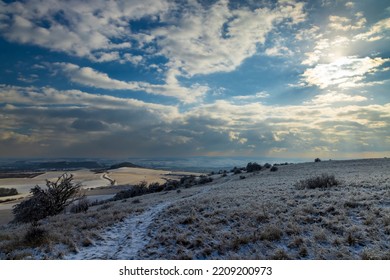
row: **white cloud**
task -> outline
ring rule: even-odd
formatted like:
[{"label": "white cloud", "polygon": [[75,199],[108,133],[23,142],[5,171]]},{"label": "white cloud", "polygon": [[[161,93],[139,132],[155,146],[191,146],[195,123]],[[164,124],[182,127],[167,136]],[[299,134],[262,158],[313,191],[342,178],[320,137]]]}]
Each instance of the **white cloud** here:
[{"label": "white cloud", "polygon": [[[333,86],[337,86],[340,88],[350,87],[364,80],[368,74],[373,73],[378,71],[378,68],[386,62],[390,61],[390,59],[376,58],[364,57],[366,58],[361,58],[354,56],[342,57],[330,63],[324,64],[317,64],[315,67],[306,69],[302,76],[303,76],[303,80],[306,84],[320,87],[322,89]],[[364,83],[360,85],[365,85]]]},{"label": "white cloud", "polygon": [[194,5],[177,19],[179,23],[172,26],[157,29],[153,33],[160,48],[160,53],[169,59],[171,68],[179,69],[182,75],[192,76],[198,74],[206,74],[218,72],[228,72],[237,68],[247,58],[254,55],[257,50],[257,45],[265,42],[266,36],[279,22],[290,20],[291,25],[304,20],[303,4],[290,2],[278,5],[275,9],[259,8],[252,11],[244,8],[233,10],[229,8],[228,1],[219,1],[206,10],[201,5]]},{"label": "white cloud", "polygon": [[338,35],[331,38],[322,38],[316,41],[313,51],[305,53],[306,59],[303,60],[301,64],[304,65],[313,65],[317,63],[322,60],[325,61],[334,60],[343,56],[344,56],[344,53],[348,53],[348,51],[351,45],[351,40],[347,37]]},{"label": "white cloud", "polygon": [[120,62],[122,63],[129,62],[135,65],[137,65],[143,61],[143,57],[139,55],[134,55],[127,53],[123,55],[123,59]]},{"label": "white cloud", "polygon": [[[115,49],[126,49],[131,47],[132,34],[130,21],[142,18],[162,15],[170,9],[170,4],[164,0],[156,1],[152,0],[114,1],[94,0],[80,1],[75,0],[65,1],[48,0],[48,1],[31,0],[25,3],[15,2],[3,4],[0,12],[1,20],[0,31],[8,40],[23,43],[30,43],[53,50],[65,52],[74,55],[88,58],[96,61],[100,61],[96,56],[95,52],[101,53]],[[118,57],[101,54],[97,54],[102,61],[114,60]]]},{"label": "white cloud", "polygon": [[352,20],[346,17],[339,16],[335,16],[333,15],[329,16],[329,22],[330,20],[329,27],[332,29],[342,31],[349,31],[356,30],[364,28],[367,21],[362,15],[362,14],[359,13],[355,15],[357,17],[354,23],[353,24]]},{"label": "white cloud", "polygon": [[278,45],[276,45],[274,46],[265,50],[265,54],[269,56],[289,56],[293,55],[293,52],[288,48],[284,46]]},{"label": "white cloud", "polygon": [[79,84],[97,88],[112,90],[119,90],[142,91],[151,94],[172,97],[176,98],[185,103],[190,103],[194,102],[206,94],[209,89],[207,86],[195,84],[188,88],[181,86],[177,80],[174,74],[167,78],[167,84],[158,85],[145,82],[126,82],[111,78],[105,73],[99,72],[89,67],[80,67],[74,64],[68,63],[55,63],[54,65],[60,68],[64,74],[68,76],[71,81]]},{"label": "white cloud", "polygon": [[262,91],[252,95],[244,95],[236,96],[232,97],[233,100],[242,101],[251,102],[255,102],[255,101],[269,97],[271,95],[268,92]]},{"label": "white cloud", "polygon": [[105,89],[116,90],[139,90],[140,88],[137,82],[126,82],[110,78],[107,74],[99,72],[89,67],[80,67],[74,64],[68,63],[55,63],[54,66],[60,66],[63,72],[69,77],[71,81],[76,83],[92,87]]},{"label": "white cloud", "polygon": [[[3,5],[0,15],[2,20],[0,31],[8,40],[23,43],[30,43],[50,49],[88,58],[96,62],[117,61],[139,63],[141,58],[128,56],[132,49],[142,49],[155,42],[159,47],[158,53],[168,57],[170,68],[180,69],[182,74],[193,75],[233,70],[247,58],[255,54],[257,44],[264,43],[266,35],[279,23],[283,21],[290,25],[302,22],[306,16],[303,10],[304,3],[292,1],[281,1],[274,9],[259,8],[252,11],[242,7],[230,10],[228,1],[221,0],[206,8],[195,1],[181,2],[169,2],[165,0],[102,1],[78,1],[74,0],[65,2],[53,0],[45,1],[32,0],[25,3],[16,2]],[[169,23],[169,26],[142,32],[132,30],[132,21],[148,17],[156,22]],[[123,55],[114,49],[126,50]]]},{"label": "white cloud", "polygon": [[247,143],[248,139],[246,138],[242,138],[241,139],[240,134],[239,132],[235,132],[231,131],[227,134],[229,135],[229,139],[230,141],[234,141],[238,143],[243,144]]},{"label": "white cloud", "polygon": [[381,20],[372,26],[369,31],[356,35],[355,38],[359,40],[372,41],[376,41],[382,39],[385,35],[388,30],[390,30],[390,18],[386,18],[386,19]]},{"label": "white cloud", "polygon": [[177,107],[145,102],[130,98],[121,98],[110,96],[92,94],[78,90],[66,90],[62,91],[49,87],[38,88],[34,87],[23,87],[0,85],[0,98],[4,103],[9,104],[6,110],[13,110],[17,108],[14,104],[30,107],[45,108],[55,103],[58,107],[71,108],[90,108],[101,109],[124,110],[128,110],[136,108],[155,113],[160,118],[168,122],[172,121],[179,116]]},{"label": "white cloud", "polygon": [[317,95],[317,96],[310,101],[305,103],[307,104],[320,105],[328,105],[336,103],[338,104],[343,103],[343,104],[347,103],[351,104],[349,103],[363,102],[368,100],[365,96],[357,95],[351,95],[343,93],[337,92],[328,92],[326,93]]}]

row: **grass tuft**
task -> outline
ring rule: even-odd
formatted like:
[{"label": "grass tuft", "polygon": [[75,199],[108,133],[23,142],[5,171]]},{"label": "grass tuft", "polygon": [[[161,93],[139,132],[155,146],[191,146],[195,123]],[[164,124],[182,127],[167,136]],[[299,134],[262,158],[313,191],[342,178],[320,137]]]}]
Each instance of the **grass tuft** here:
[{"label": "grass tuft", "polygon": [[325,173],[319,176],[309,178],[305,180],[301,180],[297,182],[294,186],[298,189],[302,190],[303,189],[326,189],[331,187],[338,186],[340,185],[340,181],[336,179],[334,175],[330,175]]}]

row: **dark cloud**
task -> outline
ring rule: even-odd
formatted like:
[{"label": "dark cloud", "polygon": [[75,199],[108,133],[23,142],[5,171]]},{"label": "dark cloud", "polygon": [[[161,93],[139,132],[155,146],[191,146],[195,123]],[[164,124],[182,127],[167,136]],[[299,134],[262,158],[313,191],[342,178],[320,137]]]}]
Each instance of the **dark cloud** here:
[{"label": "dark cloud", "polygon": [[108,128],[100,121],[96,120],[92,120],[76,119],[71,125],[71,127],[77,129],[77,130],[88,131],[100,131],[105,130]]}]

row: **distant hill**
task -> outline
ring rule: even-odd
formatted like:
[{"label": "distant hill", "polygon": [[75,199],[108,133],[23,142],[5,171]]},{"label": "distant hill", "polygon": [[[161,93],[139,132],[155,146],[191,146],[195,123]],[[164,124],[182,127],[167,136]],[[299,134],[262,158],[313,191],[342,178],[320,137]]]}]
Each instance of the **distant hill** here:
[{"label": "distant hill", "polygon": [[111,165],[109,169],[116,169],[124,167],[137,168],[138,168],[142,167],[129,162],[121,162],[123,163],[119,163],[117,164]]},{"label": "distant hill", "polygon": [[98,168],[102,168],[103,166],[99,163],[95,161],[59,161],[57,162],[42,162],[38,164],[38,168],[43,169],[71,169],[84,168],[91,169]]},{"label": "distant hill", "polygon": [[105,168],[106,166],[96,161],[42,161],[38,162],[30,161],[17,161],[12,163],[4,164],[0,167],[0,172],[27,172],[53,170],[71,170],[83,168],[90,169],[98,169]]}]

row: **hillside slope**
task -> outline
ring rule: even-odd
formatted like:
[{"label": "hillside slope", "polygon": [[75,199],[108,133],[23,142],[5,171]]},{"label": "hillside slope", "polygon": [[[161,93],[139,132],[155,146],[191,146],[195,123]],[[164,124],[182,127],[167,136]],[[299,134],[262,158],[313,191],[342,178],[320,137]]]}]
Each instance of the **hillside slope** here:
[{"label": "hillside slope", "polygon": [[[390,259],[390,241],[390,159],[374,159],[350,161],[333,161],[279,166],[278,172],[270,172],[268,168],[258,172],[224,176],[216,175],[212,183],[185,189],[156,193],[134,198],[104,204],[90,209],[87,213],[69,214],[47,219],[40,224],[48,233],[48,240],[33,249],[21,244],[28,226],[12,226],[0,232],[0,248],[8,248],[0,258],[105,259]],[[340,184],[324,188],[300,189],[294,185],[299,181],[314,177],[324,173],[333,174]]]}]

